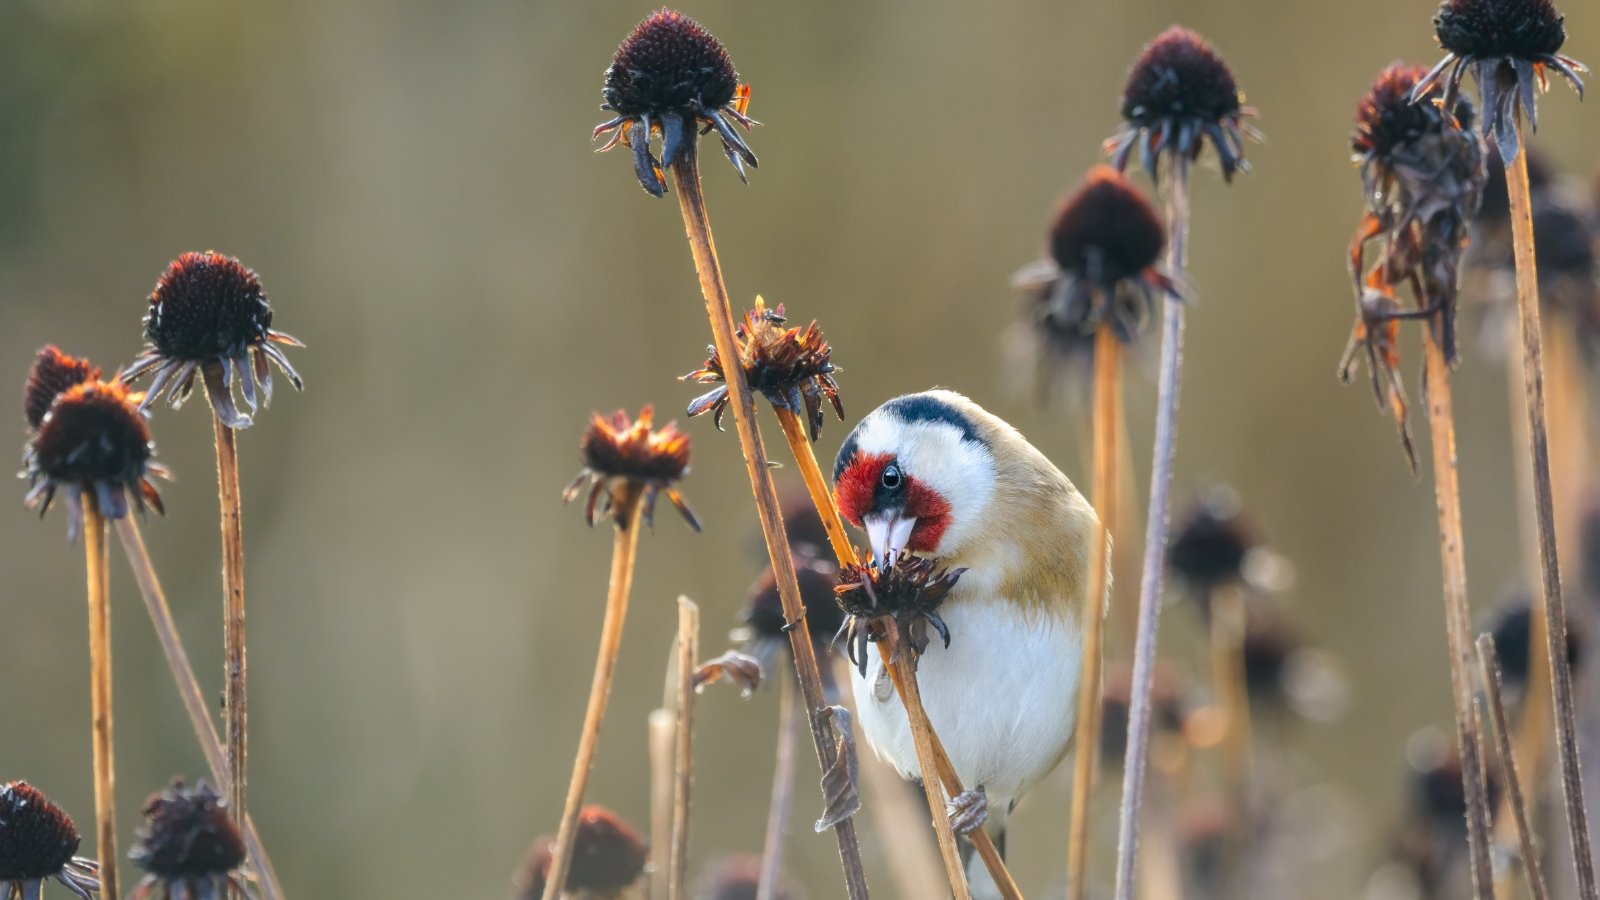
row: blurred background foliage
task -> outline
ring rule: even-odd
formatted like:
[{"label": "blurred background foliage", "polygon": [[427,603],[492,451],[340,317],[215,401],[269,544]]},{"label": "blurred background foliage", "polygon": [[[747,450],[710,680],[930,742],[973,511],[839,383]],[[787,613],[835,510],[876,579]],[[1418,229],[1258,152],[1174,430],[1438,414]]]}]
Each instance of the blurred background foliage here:
[{"label": "blurred background foliage", "polygon": [[[675,205],[642,195],[622,155],[591,155],[602,69],[647,5],[510,1],[215,4],[187,0],[0,0],[0,369],[19,389],[34,349],[50,341],[111,369],[137,353],[145,295],[166,262],[182,250],[217,248],[260,271],[283,329],[303,338],[304,395],[285,394],[242,438],[250,634],[253,810],[289,891],[299,897],[500,896],[528,840],[555,825],[585,699],[611,542],[558,502],[587,413],[650,402],[673,414],[695,394],[672,378],[699,365],[708,333]],[[851,421],[891,395],[944,384],[1010,419],[1081,482],[1085,423],[1002,386],[1019,363],[1000,340],[1022,304],[1006,279],[1040,252],[1046,217],[1114,130],[1123,72],[1144,41],[1175,20],[1205,33],[1229,59],[1269,141],[1249,151],[1255,171],[1228,189],[1210,172],[1195,177],[1191,316],[1176,495],[1218,479],[1235,484],[1274,547],[1297,567],[1292,616],[1345,664],[1351,688],[1345,717],[1298,732],[1294,762],[1312,853],[1300,897],[1357,895],[1401,805],[1407,736],[1450,717],[1431,486],[1412,477],[1369,393],[1333,378],[1353,310],[1342,252],[1362,202],[1347,143],[1356,101],[1390,60],[1434,61],[1430,3],[1147,0],[1137,3],[760,3],[699,0],[683,8],[724,40],[753,91],[760,167],[746,189],[720,164],[706,169],[711,209],[733,297],[786,303],[796,319],[819,318],[834,346]],[[658,705],[677,593],[699,600],[713,653],[761,565],[737,440],[696,419],[694,472],[684,487],[708,526],[698,537],[667,515],[643,543],[635,601],[591,797],[646,823],[645,713]],[[65,545],[59,513],[40,525],[19,507],[0,521],[0,779],[29,778],[87,824],[92,817],[81,550]],[[146,533],[197,664],[220,694],[219,585],[209,422],[201,404],[154,419],[160,456],[179,476]],[[1482,611],[1519,577],[1504,365],[1470,341],[1456,391],[1471,597]],[[114,570],[119,799],[128,836],[142,799],[173,774],[205,771],[122,562]],[[704,701],[693,851],[696,868],[728,851],[758,851],[771,763],[772,692],[745,702],[718,690]],[[1024,886],[1060,883],[1067,767],[1019,812],[1009,849]],[[1538,143],[1566,171],[1589,176],[1600,131],[1593,112],[1560,89],[1547,98]],[[816,809],[806,762],[790,859],[814,898],[838,892],[833,844],[805,825]],[[1153,365],[1129,375],[1130,429],[1142,495],[1152,420]],[[1600,61],[1600,7],[1567,3],[1570,53]],[[871,829],[867,854],[880,893],[892,891]],[[828,423],[818,453],[829,459],[851,423]],[[1169,613],[1175,652],[1200,634]],[[1108,849],[1115,817],[1108,802],[1095,839]]]}]

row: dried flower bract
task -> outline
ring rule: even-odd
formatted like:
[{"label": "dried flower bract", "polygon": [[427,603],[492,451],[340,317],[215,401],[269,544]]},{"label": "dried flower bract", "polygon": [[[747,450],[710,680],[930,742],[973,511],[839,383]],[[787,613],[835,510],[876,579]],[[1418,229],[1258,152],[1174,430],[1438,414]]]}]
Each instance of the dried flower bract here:
[{"label": "dried flower bract", "polygon": [[[749,86],[739,84],[739,77],[723,45],[701,25],[681,13],[663,8],[643,20],[620,45],[605,76],[603,109],[617,113],[616,117],[596,127],[592,136],[611,135],[601,152],[620,144],[632,151],[636,173],[642,187],[655,197],[665,195],[665,171],[699,135],[715,130],[725,153],[742,180],[746,180],[745,165],[758,166],[757,157],[734,126],[749,130],[758,123],[748,117]],[[649,143],[659,133],[663,152],[657,160]]]},{"label": "dried flower bract", "polygon": [[903,645],[908,645],[918,658],[931,642],[926,629],[931,624],[947,648],[952,637],[937,611],[966,569],[941,569],[937,560],[902,553],[894,555],[885,567],[875,560],[863,565],[847,565],[840,571],[836,591],[838,604],[847,617],[839,633],[845,638],[849,659],[865,677],[868,642],[889,642],[891,662],[897,659]]},{"label": "dried flower bract", "polygon": [[1153,178],[1159,179],[1161,158],[1169,152],[1180,158],[1196,160],[1208,141],[1216,152],[1224,179],[1230,180],[1237,170],[1250,170],[1244,158],[1243,137],[1261,137],[1245,120],[1256,112],[1242,104],[1242,95],[1226,62],[1199,34],[1175,25],[1147,44],[1129,72],[1122,100],[1123,127],[1106,142],[1105,148],[1118,171],[1124,170],[1136,147],[1143,165]]},{"label": "dried flower bract", "polygon": [[82,504],[85,493],[92,497],[101,515],[111,519],[128,515],[130,495],[134,507],[142,511],[147,504],[162,513],[162,500],[148,476],[168,476],[166,468],[153,461],[154,448],[147,424],[138,409],[139,393],[130,393],[120,381],[89,381],[73,386],[55,398],[25,450],[22,475],[30,484],[24,505],[45,514],[59,491],[67,497],[69,536],[75,537],[82,520]]},{"label": "dried flower bract", "polygon": [[654,506],[658,494],[663,493],[694,530],[700,531],[700,522],[675,485],[689,472],[690,438],[671,422],[658,430],[652,430],[653,408],[647,405],[631,423],[625,411],[619,410],[609,417],[595,413],[579,444],[585,466],[563,492],[563,501],[570,502],[587,488],[585,519],[592,527],[597,513],[610,513],[618,528],[632,525],[620,519],[631,509],[626,499],[630,492],[642,493],[644,521],[653,525]]},{"label": "dried flower bract", "polygon": [[[821,404],[826,399],[842,422],[844,414],[834,373],[838,371],[831,361],[831,347],[814,321],[804,327],[787,327],[783,304],[769,311],[762,298],[758,297],[754,308],[746,313],[743,323],[736,328],[735,336],[739,349],[739,362],[751,389],[760,392],[776,407],[804,417],[812,442],[818,439],[825,418]],[[723,364],[714,345],[709,347],[707,360],[702,368],[682,376],[680,380],[701,384],[715,383],[720,386],[690,402],[687,413],[691,418],[710,411],[719,430],[730,402]]]},{"label": "dried flower bract", "polygon": [[295,337],[272,329],[273,312],[257,275],[237,259],[210,251],[185,253],[168,265],[149,298],[149,309],[144,319],[146,346],[122,377],[130,382],[152,371],[155,375],[143,402],[146,407],[164,396],[175,410],[191,396],[197,372],[203,380],[214,410],[228,428],[248,428],[253,418],[237,409],[232,393],[235,380],[251,414],[260,406],[269,406],[274,389],[268,360],[279,367],[298,391],[304,383],[279,346],[303,347]]},{"label": "dried flower bract", "polygon": [[1465,73],[1470,68],[1479,87],[1482,113],[1481,128],[1485,141],[1494,140],[1506,166],[1517,158],[1520,147],[1516,123],[1518,110],[1527,115],[1530,126],[1537,131],[1536,93],[1548,90],[1546,68],[1554,69],[1581,97],[1583,93],[1581,74],[1589,71],[1584,64],[1559,52],[1565,41],[1564,18],[1549,0],[1444,0],[1434,20],[1437,38],[1447,55],[1414,86],[1413,99],[1425,98],[1434,88],[1442,85],[1441,106],[1452,109]]},{"label": "dried flower bract", "polygon": [[84,900],[88,900],[98,893],[97,865],[94,861],[75,856],[80,843],[80,837],[70,817],[35,788],[23,780],[0,785],[0,900],[39,900],[45,881],[54,880]]}]

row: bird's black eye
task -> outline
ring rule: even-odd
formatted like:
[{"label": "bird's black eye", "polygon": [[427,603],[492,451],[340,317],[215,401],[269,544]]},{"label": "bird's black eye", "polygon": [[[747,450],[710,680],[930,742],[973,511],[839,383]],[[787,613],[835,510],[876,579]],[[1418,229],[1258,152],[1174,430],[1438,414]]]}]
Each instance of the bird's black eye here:
[{"label": "bird's black eye", "polygon": [[881,475],[881,481],[883,488],[890,490],[896,490],[901,486],[903,479],[902,473],[896,465],[888,465],[883,471]]}]

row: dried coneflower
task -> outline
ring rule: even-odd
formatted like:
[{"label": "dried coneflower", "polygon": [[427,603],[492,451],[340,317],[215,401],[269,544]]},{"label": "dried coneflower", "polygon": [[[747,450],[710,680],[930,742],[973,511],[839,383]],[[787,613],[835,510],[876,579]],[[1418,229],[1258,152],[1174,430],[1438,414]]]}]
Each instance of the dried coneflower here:
[{"label": "dried coneflower", "polygon": [[0,785],[0,900],[39,900],[45,881],[56,881],[84,900],[89,900],[101,890],[95,861],[75,856],[80,843],[80,837],[70,817],[35,788],[23,780]]},{"label": "dried coneflower", "polygon": [[676,484],[689,472],[690,440],[671,422],[659,429],[653,428],[653,409],[646,405],[632,422],[621,410],[608,417],[595,413],[579,444],[584,467],[562,495],[568,503],[587,490],[584,519],[592,526],[598,512],[609,516],[614,527],[614,544],[608,592],[594,677],[560,826],[552,852],[550,880],[544,895],[549,900],[557,898],[572,864],[579,831],[581,809],[616,666],[630,596],[640,528],[651,523],[656,495],[664,493],[694,531],[701,528],[698,520],[679,492]]},{"label": "dried coneflower", "polygon": [[891,661],[898,661],[902,648],[909,647],[913,659],[920,657],[932,640],[927,630],[931,626],[948,649],[952,637],[938,613],[939,608],[966,569],[942,569],[937,560],[908,554],[893,554],[885,565],[874,559],[865,565],[846,566],[840,571],[836,588],[837,601],[846,618],[840,633],[846,645],[849,658],[864,678],[866,672],[868,643],[884,642],[888,646]]},{"label": "dried coneflower", "polygon": [[[1513,240],[1528,446],[1541,586],[1546,652],[1550,667],[1556,739],[1563,795],[1579,892],[1584,897],[1600,896],[1592,855],[1579,760],[1575,705],[1570,667],[1565,662],[1567,618],[1561,583],[1545,405],[1543,346],[1531,193],[1524,148],[1523,117],[1537,129],[1536,94],[1546,89],[1548,69],[1553,69],[1582,97],[1584,65],[1560,52],[1566,38],[1564,19],[1550,0],[1444,0],[1435,19],[1436,36],[1447,55],[1415,87],[1412,98],[1425,98],[1434,86],[1442,84],[1442,107],[1451,110],[1465,71],[1472,70],[1480,92],[1480,133],[1495,144],[1505,167]],[[1479,873],[1488,866],[1480,860]]]},{"label": "dried coneflower", "polygon": [[1245,514],[1236,492],[1228,487],[1217,485],[1202,491],[1178,518],[1167,552],[1167,566],[1203,608],[1208,607],[1211,593],[1216,590],[1245,583],[1248,578],[1245,564],[1261,542],[1254,525]]},{"label": "dried coneflower", "polygon": [[246,857],[245,841],[220,795],[203,780],[191,788],[179,777],[165,790],[149,796],[143,811],[146,818],[128,857],[148,873],[130,893],[131,900],[163,900],[189,898],[196,900],[218,900],[231,889],[244,895],[247,882],[242,870]]},{"label": "dried coneflower", "polygon": [[102,381],[102,371],[85,360],[69,356],[53,345],[47,345],[39,350],[29,371],[23,393],[24,416],[30,431],[38,431],[55,398],[70,388],[87,381]]},{"label": "dried coneflower", "polygon": [[[644,190],[659,198],[666,191],[665,174],[687,149],[691,154],[699,133],[715,130],[725,153],[743,181],[746,177],[744,165],[758,166],[758,159],[734,125],[749,130],[758,123],[748,117],[749,85],[743,85],[724,46],[697,22],[678,12],[664,8],[646,17],[620,45],[605,75],[603,108],[618,115],[596,127],[592,136],[611,135],[601,152],[620,144],[632,151],[636,174]],[[649,144],[658,132],[661,136],[662,154],[657,160]]]},{"label": "dried coneflower", "polygon": [[[822,403],[828,400],[841,422],[845,418],[837,384],[832,375],[837,371],[831,360],[831,348],[814,320],[805,327],[788,327],[783,304],[769,310],[758,296],[754,308],[746,313],[744,321],[735,331],[739,349],[739,361],[750,389],[762,393],[778,412],[798,416],[803,410],[811,441],[817,441],[824,421]],[[720,385],[691,402],[687,412],[691,418],[710,411],[719,431],[730,402],[723,363],[715,346],[710,346],[704,367],[682,376],[681,381]]]},{"label": "dried coneflower", "polygon": [[[644,842],[630,825],[605,807],[592,805],[582,809],[577,822],[576,847],[563,894],[576,900],[617,900],[639,881],[648,861],[649,854]],[[544,895],[549,880],[553,842],[549,837],[540,837],[532,846],[515,879],[516,895],[523,900],[537,900]]]}]

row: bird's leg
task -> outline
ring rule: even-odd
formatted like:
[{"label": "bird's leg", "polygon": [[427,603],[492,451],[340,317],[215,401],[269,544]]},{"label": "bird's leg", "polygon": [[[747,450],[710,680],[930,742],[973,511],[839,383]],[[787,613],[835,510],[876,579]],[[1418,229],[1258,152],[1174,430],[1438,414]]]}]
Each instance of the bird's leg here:
[{"label": "bird's leg", "polygon": [[948,800],[947,811],[952,829],[956,834],[969,835],[979,829],[987,821],[988,809],[988,801],[985,789],[981,786],[963,792]]}]

